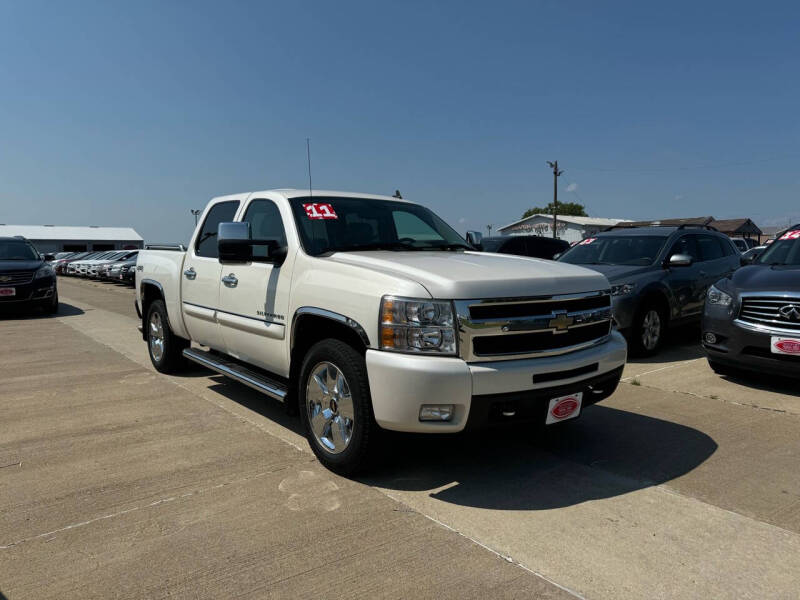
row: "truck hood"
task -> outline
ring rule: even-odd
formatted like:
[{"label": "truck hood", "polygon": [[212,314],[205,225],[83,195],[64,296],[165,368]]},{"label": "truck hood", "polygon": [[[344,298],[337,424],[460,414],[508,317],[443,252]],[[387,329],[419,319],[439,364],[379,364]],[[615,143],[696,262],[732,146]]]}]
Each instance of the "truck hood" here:
[{"label": "truck hood", "polygon": [[361,252],[334,253],[326,260],[351,265],[358,266],[414,281],[425,287],[434,298],[449,299],[474,299],[524,297],[579,293],[608,289],[609,285],[605,276],[589,269],[563,263],[539,259],[491,253],[432,251],[395,252],[389,251],[367,251]]}]

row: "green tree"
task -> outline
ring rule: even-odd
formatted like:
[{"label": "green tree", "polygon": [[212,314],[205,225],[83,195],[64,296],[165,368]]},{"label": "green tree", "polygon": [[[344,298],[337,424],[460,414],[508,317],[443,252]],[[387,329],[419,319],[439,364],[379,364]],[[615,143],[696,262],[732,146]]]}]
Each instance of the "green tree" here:
[{"label": "green tree", "polygon": [[[573,202],[558,202],[558,214],[568,216],[587,216],[584,205]],[[553,215],[553,203],[551,202],[545,207],[534,207],[525,211],[522,217],[523,219],[535,214],[542,214]]]}]

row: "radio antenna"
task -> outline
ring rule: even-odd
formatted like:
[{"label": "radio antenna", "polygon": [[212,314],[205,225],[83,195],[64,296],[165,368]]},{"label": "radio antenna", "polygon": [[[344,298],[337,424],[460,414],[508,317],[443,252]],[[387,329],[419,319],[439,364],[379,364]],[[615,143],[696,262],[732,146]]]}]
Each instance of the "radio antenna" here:
[{"label": "radio antenna", "polygon": [[309,197],[313,196],[312,185],[312,173],[311,166],[310,143],[310,138],[306,138],[307,146],[307,163],[308,167],[309,189]]}]

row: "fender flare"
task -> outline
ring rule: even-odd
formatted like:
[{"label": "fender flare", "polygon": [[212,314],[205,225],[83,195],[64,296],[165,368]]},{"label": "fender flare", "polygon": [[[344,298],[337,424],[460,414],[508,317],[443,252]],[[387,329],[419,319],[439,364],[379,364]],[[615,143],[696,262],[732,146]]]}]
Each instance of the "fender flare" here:
[{"label": "fender flare", "polygon": [[367,348],[371,347],[370,341],[365,329],[356,321],[346,316],[329,310],[311,306],[304,306],[297,309],[294,313],[291,328],[291,344],[289,348],[294,349],[296,327],[300,316],[309,315],[325,318],[338,323],[344,325],[355,332]]},{"label": "fender flare", "polygon": [[[163,288],[162,284],[157,281],[150,279],[142,279],[139,285],[139,291],[140,297],[143,297],[142,290],[145,285],[152,285],[158,289],[164,302],[166,303],[166,295]],[[143,330],[144,328],[144,321],[147,315],[146,315],[144,310],[144,306],[142,306],[142,315],[141,315]],[[172,329],[169,320],[169,315],[167,310],[167,325]],[[137,308],[138,311],[138,305]],[[144,330],[143,333],[144,336]]]}]

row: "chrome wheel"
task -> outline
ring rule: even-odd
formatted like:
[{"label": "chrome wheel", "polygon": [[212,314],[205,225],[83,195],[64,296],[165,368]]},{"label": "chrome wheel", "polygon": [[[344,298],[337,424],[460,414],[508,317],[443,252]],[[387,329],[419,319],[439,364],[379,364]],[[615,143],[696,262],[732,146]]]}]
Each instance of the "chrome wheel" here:
[{"label": "chrome wheel", "polygon": [[149,324],[149,347],[151,355],[154,361],[160,362],[164,355],[165,339],[161,315],[157,311],[153,311],[150,317]]},{"label": "chrome wheel", "polygon": [[649,351],[655,349],[660,340],[661,330],[661,320],[658,311],[654,309],[650,309],[644,316],[642,324],[642,331],[641,336],[643,348]]},{"label": "chrome wheel", "polygon": [[308,377],[306,387],[306,411],[311,430],[316,441],[322,449],[331,454],[339,454],[347,448],[352,438],[354,427],[354,406],[348,382],[339,368],[329,362],[321,362],[314,366]]}]

